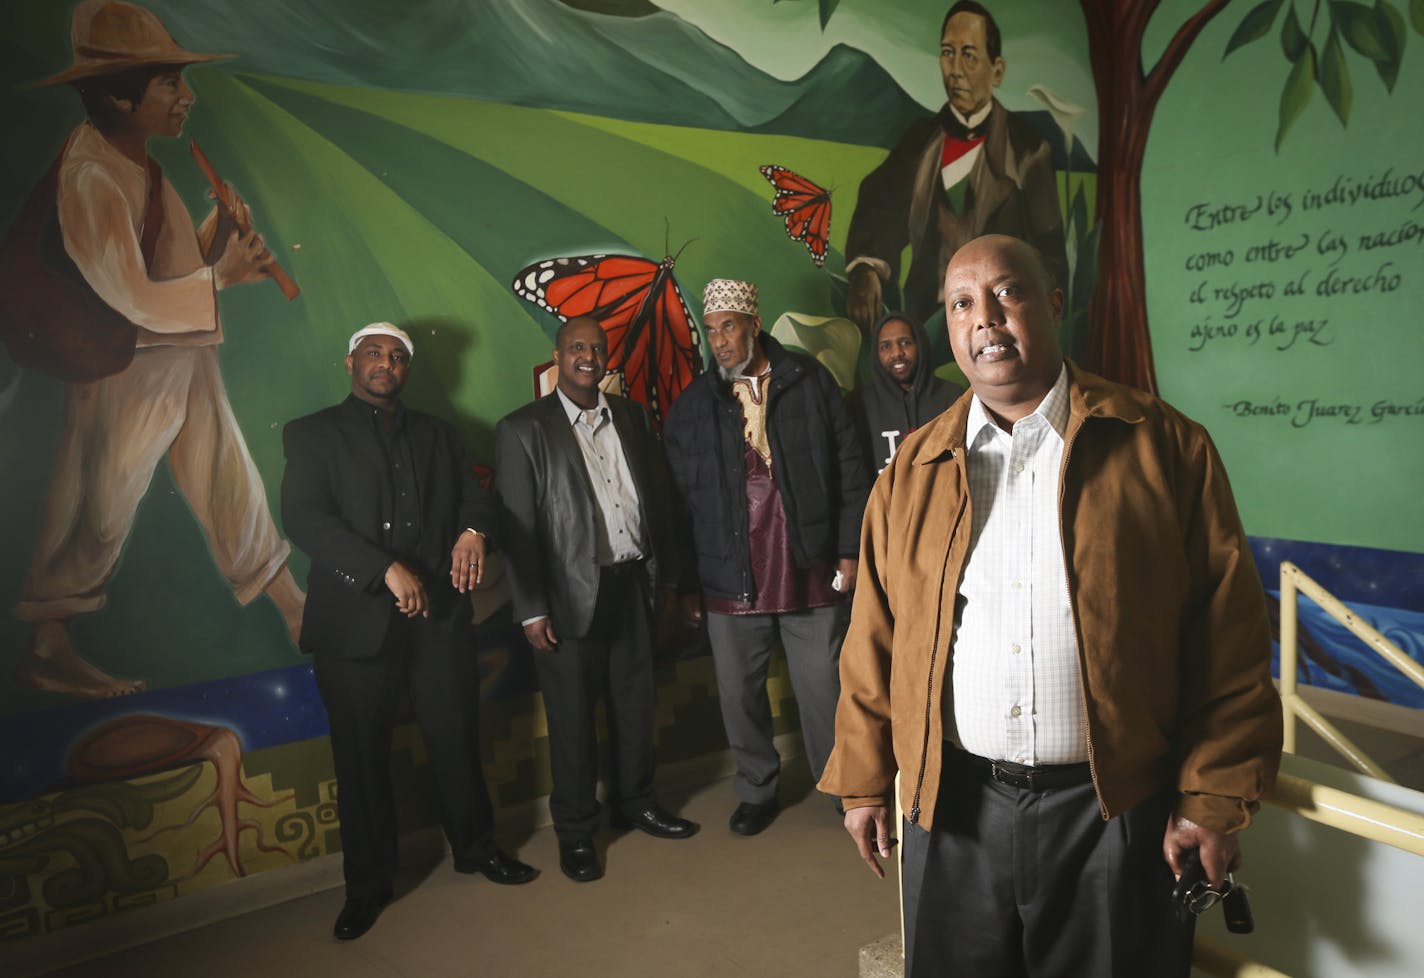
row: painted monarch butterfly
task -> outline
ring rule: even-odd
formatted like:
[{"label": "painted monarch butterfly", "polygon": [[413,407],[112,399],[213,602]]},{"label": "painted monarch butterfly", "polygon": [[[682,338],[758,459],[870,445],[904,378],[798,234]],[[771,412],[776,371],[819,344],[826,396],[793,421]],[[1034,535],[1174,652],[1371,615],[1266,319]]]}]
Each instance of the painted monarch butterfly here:
[{"label": "painted monarch butterfly", "polygon": [[804,242],[817,268],[823,266],[827,252],[831,210],[830,192],[787,168],[776,165],[765,165],[759,168],[761,173],[776,190],[772,203],[772,213],[784,217],[787,234],[792,240]]},{"label": "painted monarch butterfly", "polygon": [[583,315],[597,320],[605,330],[609,344],[608,371],[620,375],[626,396],[647,406],[659,428],[667,408],[703,369],[699,335],[673,274],[677,255],[667,255],[660,263],[631,255],[597,255],[549,259],[531,264],[519,272],[512,283],[515,294],[566,321]]}]

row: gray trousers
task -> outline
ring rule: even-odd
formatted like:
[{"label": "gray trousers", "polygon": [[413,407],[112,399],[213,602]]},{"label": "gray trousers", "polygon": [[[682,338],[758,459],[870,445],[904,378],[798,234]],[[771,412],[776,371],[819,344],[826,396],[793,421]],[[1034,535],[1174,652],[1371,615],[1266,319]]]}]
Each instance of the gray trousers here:
[{"label": "gray trousers", "polygon": [[957,752],[946,745],[934,825],[930,832],[902,822],[906,978],[1187,978],[1195,927],[1177,922],[1170,898],[1174,880],[1162,854],[1162,840],[1174,795],[1165,791],[1107,822],[1103,821],[1092,783],[1038,792],[996,784],[956,759]]},{"label": "gray trousers", "polygon": [[835,711],[839,694],[839,654],[848,619],[848,607],[842,605],[778,614],[728,615],[713,613],[707,615],[708,634],[713,653],[724,727],[737,764],[735,788],[740,801],[762,805],[777,800],[781,758],[774,747],[771,709],[766,684],[771,653],[778,640],[785,651],[801,720],[802,734],[813,779],[819,781],[833,747]]}]

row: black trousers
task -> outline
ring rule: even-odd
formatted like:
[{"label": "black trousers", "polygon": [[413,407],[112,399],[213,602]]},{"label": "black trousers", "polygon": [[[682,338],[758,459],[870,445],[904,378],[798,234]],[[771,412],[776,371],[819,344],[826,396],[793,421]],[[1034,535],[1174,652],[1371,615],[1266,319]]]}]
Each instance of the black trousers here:
[{"label": "black trousers", "polygon": [[929,832],[906,823],[902,826],[907,978],[1187,978],[1194,928],[1177,922],[1170,899],[1174,879],[1162,855],[1162,841],[1174,795],[1168,791],[1105,823],[1092,783],[1042,792],[999,785],[963,760],[964,755],[946,744],[934,826]]},{"label": "black trousers", "polygon": [[612,772],[612,803],[621,810],[632,810],[651,800],[654,769],[654,684],[647,584],[640,568],[634,567],[615,572],[606,568],[601,577],[593,621],[586,636],[561,636],[553,652],[534,652],[549,733],[552,785],[550,808],[556,834],[562,843],[590,836],[598,824],[599,808],[596,798],[598,763],[596,712],[600,699],[605,700]]},{"label": "black trousers", "polygon": [[478,725],[478,674],[468,629],[459,624],[401,617],[393,621],[378,656],[354,659],[330,655],[314,656],[315,679],[328,715],[335,766],[347,898],[388,900],[397,864],[397,829],[390,768],[392,734],[401,692],[407,689],[435,779],[444,830],[456,862],[482,859],[494,850],[492,805],[482,770]]}]

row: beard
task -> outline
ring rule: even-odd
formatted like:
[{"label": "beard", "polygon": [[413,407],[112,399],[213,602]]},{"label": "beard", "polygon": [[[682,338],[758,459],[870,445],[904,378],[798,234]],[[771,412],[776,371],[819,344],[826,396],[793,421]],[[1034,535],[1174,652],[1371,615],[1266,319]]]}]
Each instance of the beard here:
[{"label": "beard", "polygon": [[743,376],[754,357],[754,340],[749,340],[742,359],[737,363],[729,367],[718,366],[719,373],[723,380],[730,381],[739,376]]}]

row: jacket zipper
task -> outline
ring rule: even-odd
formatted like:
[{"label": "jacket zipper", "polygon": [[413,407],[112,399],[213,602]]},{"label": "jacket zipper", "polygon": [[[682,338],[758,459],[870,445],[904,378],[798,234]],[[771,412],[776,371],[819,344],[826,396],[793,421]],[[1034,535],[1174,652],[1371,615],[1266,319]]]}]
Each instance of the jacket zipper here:
[{"label": "jacket zipper", "polygon": [[917,824],[921,813],[920,801],[927,762],[927,757],[931,726],[931,715],[933,707],[933,679],[940,641],[943,612],[943,596],[949,558],[958,524],[964,518],[962,509],[949,535],[939,581],[934,640],[928,666],[926,698],[924,714],[921,756],[912,803],[908,819],[911,824]]},{"label": "jacket zipper", "polygon": [[939,588],[939,606],[936,613],[935,634],[929,665],[924,714],[921,756],[909,820],[910,824],[917,824],[921,812],[920,800],[927,762],[927,756],[931,725],[931,714],[933,707],[933,678],[940,640],[940,627],[942,622],[943,600],[943,585],[947,571],[948,553],[946,553],[945,563],[947,567],[942,567]]},{"label": "jacket zipper", "polygon": [[1079,651],[1080,685],[1080,697],[1083,710],[1083,726],[1091,779],[1099,801],[1100,810],[1104,818],[1108,817],[1099,785],[1088,715],[1088,707],[1086,685],[1086,654],[1077,609],[1077,601],[1074,578],[1070,571],[1067,541],[1063,518],[1063,505],[1066,494],[1066,479],[1072,449],[1082,425],[1081,421],[1078,428],[1070,432],[1070,438],[1065,444],[1060,480],[1058,499],[1058,509],[1060,524],[1060,542],[1072,620]]}]

